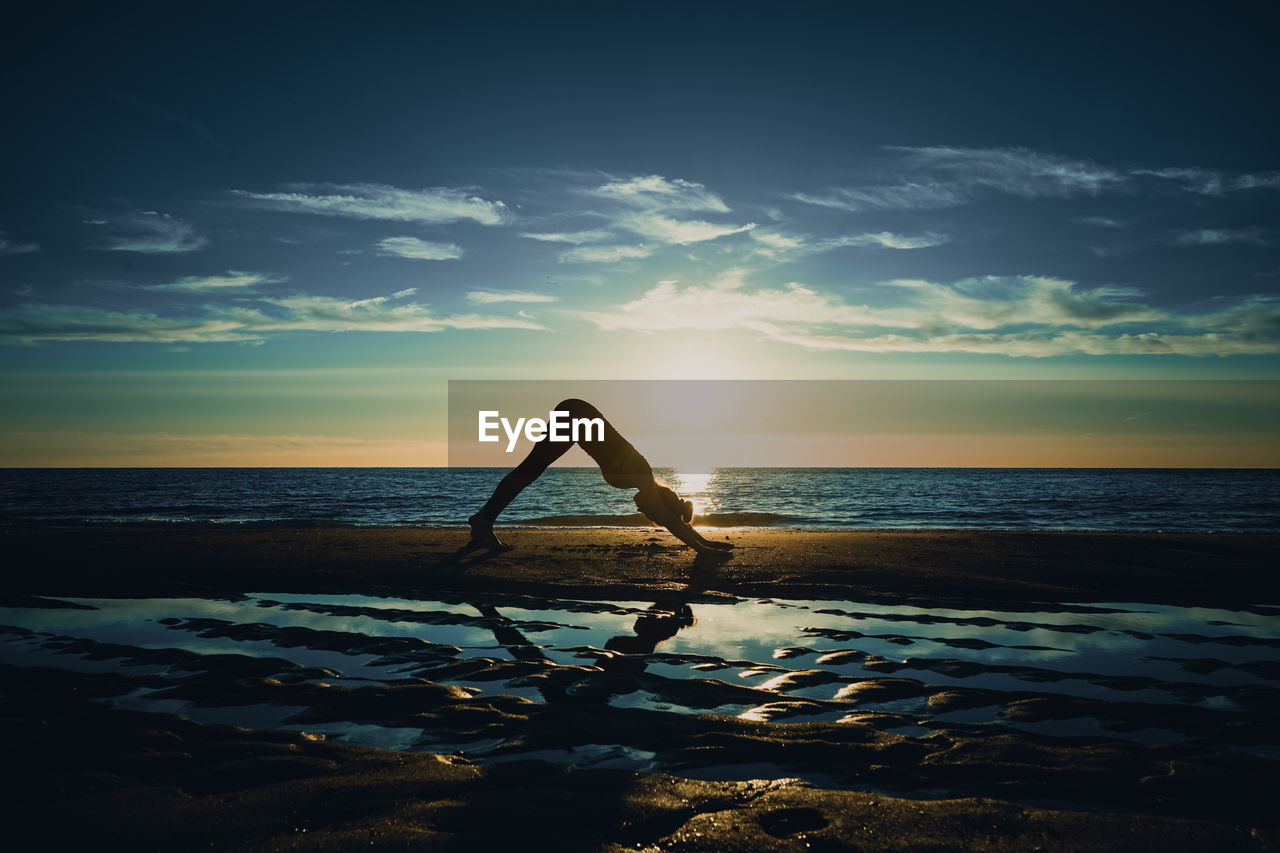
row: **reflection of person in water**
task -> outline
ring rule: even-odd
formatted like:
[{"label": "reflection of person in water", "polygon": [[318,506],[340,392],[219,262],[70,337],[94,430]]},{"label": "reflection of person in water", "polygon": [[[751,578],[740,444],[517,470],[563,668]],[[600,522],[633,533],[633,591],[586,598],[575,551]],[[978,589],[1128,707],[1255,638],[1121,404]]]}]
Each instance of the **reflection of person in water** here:
[{"label": "reflection of person in water", "polygon": [[633,626],[634,634],[615,636],[606,642],[604,648],[616,654],[610,655],[600,655],[596,664],[607,670],[635,673],[643,671],[648,661],[643,657],[654,652],[658,644],[674,636],[682,629],[697,624],[689,605],[682,602],[669,603],[665,606],[659,601],[639,616]]},{"label": "reflection of person in water", "polygon": [[[710,542],[691,526],[693,511],[691,502],[684,500],[660,479],[655,477],[647,460],[617,432],[594,406],[582,400],[568,399],[558,404],[554,410],[568,412],[571,419],[598,418],[604,423],[603,439],[583,439],[576,442],[599,464],[604,481],[617,488],[638,490],[633,500],[639,510],[652,521],[665,527],[674,535],[702,555],[724,558],[733,546],[727,542]],[[493,532],[493,522],[518,494],[534,481],[575,443],[545,439],[535,443],[527,457],[503,478],[486,504],[470,520],[473,545],[492,548],[505,547]]]},{"label": "reflection of person in water", "polygon": [[[653,653],[658,645],[674,636],[681,630],[697,623],[690,606],[682,600],[656,601],[638,616],[633,626],[633,634],[618,635],[605,642],[606,653],[596,654],[595,665],[615,677],[600,679],[582,679],[579,675],[571,682],[552,680],[542,682],[538,688],[548,702],[595,702],[607,700],[611,696],[629,694],[641,686],[632,676],[639,676],[649,664],[647,656]],[[554,664],[537,644],[532,642],[491,604],[474,604],[480,613],[491,620],[490,626],[495,638],[516,660]]]}]

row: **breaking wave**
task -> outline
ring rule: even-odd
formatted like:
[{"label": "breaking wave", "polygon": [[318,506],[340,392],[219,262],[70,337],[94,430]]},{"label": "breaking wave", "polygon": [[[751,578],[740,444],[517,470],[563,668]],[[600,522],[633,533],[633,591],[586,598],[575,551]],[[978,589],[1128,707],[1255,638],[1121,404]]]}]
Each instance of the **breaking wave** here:
[{"label": "breaking wave", "polygon": [[[624,515],[554,515],[520,520],[515,524],[525,526],[580,527],[649,527],[658,525],[643,515],[636,513]],[[694,518],[694,525],[704,527],[764,527],[805,522],[799,517],[765,512],[735,512],[700,515]]]}]

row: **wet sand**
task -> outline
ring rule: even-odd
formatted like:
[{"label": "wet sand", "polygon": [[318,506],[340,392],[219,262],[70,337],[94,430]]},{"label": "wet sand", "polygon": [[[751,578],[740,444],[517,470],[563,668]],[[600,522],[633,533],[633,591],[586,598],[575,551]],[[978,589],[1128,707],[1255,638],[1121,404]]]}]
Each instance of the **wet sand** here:
[{"label": "wet sand", "polygon": [[[963,723],[937,724],[928,737],[904,737],[894,713],[870,712],[840,720],[774,722],[767,704],[759,715],[671,714],[592,701],[590,690],[612,692],[618,679],[639,680],[687,704],[731,690],[725,686],[536,660],[462,660],[449,646],[207,618],[160,620],[171,633],[273,644],[284,655],[296,647],[368,653],[420,667],[400,684],[346,682],[280,658],[139,647],[10,630],[10,635],[56,654],[112,663],[93,672],[0,664],[0,739],[10,764],[2,813],[11,838],[48,848],[122,845],[166,849],[384,848],[485,849],[498,844],[561,850],[977,849],[981,850],[1274,849],[1280,845],[1280,822],[1270,800],[1280,761],[1193,739],[1151,744],[1106,737],[1061,737]],[[541,608],[569,599],[722,601],[737,596],[880,601],[935,609],[956,604],[1071,612],[1072,603],[1134,601],[1251,609],[1280,603],[1274,563],[1278,536],[994,533],[817,533],[786,531],[717,531],[740,545],[731,562],[707,565],[652,530],[511,530],[509,553],[468,552],[463,530],[316,528],[220,530],[108,528],[1,532],[10,565],[2,607],[72,611],[95,605],[65,596],[237,596],[250,592],[492,597],[479,610],[499,634],[538,626],[495,619],[503,597],[547,596]],[[367,749],[303,734],[202,725],[172,715],[108,708],[104,701],[149,691],[200,706],[296,707],[300,725],[338,719],[392,726],[425,721],[448,729],[461,742],[498,739],[518,760],[475,764],[465,756]],[[990,691],[930,686],[928,677],[898,678],[899,662],[880,659],[841,671],[821,658],[801,655],[770,683],[730,686],[753,702],[774,690],[780,714],[808,702],[787,691],[825,680],[855,702],[902,695],[945,710],[991,702]],[[1220,726],[1240,743],[1275,744],[1275,688],[1259,687],[1241,698],[1241,712],[1221,716],[1204,707],[1108,702],[1121,728],[1140,722],[1195,734]],[[570,769],[520,754],[590,748],[594,744],[623,744],[692,768],[700,779],[615,769]],[[1099,715],[1098,704],[1027,689],[1025,698],[1002,696],[1011,717],[1033,720]],[[454,686],[462,669],[472,677],[572,688],[581,701],[537,702]],[[411,612],[311,603],[302,610],[340,618],[439,621]],[[800,782],[779,768],[837,769],[848,791]],[[1221,647],[1190,637],[1200,668],[1227,667]],[[1112,680],[1121,692],[1150,687],[1132,677]],[[924,666],[955,673],[958,662],[935,658]],[[1058,630],[1081,628],[1074,613]]]},{"label": "wet sand", "polygon": [[35,719],[7,720],[1,738],[14,786],[4,800],[5,835],[19,849],[120,849],[347,850],[352,849],[715,850],[719,851],[828,850],[1268,850],[1280,843],[1280,832],[1222,821],[1044,809],[978,797],[922,801],[854,791],[825,791],[788,779],[712,782],[610,770],[569,771],[536,761],[481,768],[451,757],[358,748],[285,732],[258,732],[194,724],[176,717],[115,711],[46,697]]},{"label": "wet sand", "polygon": [[823,532],[784,530],[708,530],[708,535],[731,540],[737,548],[728,562],[695,560],[691,551],[657,529],[500,529],[511,551],[467,551],[467,532],[459,529],[316,527],[203,529],[130,527],[0,530],[0,549],[11,566],[7,592],[111,595],[173,593],[184,589],[360,592],[372,589],[509,592],[602,598],[641,597],[672,589],[773,597],[1022,601],[1125,601],[1241,605],[1280,602],[1280,574],[1275,570],[1280,534],[1159,534],[989,531]]}]

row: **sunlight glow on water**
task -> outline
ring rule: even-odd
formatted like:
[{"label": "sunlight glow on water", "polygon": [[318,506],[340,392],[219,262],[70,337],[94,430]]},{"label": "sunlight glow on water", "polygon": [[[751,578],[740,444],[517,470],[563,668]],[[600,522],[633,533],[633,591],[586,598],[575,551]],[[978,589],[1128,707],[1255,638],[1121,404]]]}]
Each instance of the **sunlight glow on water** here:
[{"label": "sunlight glow on water", "polygon": [[[1276,750],[1273,725],[1261,741],[1252,721],[1261,709],[1280,707],[1280,610],[1263,607],[1242,611],[1141,604],[1070,605],[1021,610],[972,610],[834,601],[741,600],[724,604],[636,601],[591,602],[508,596],[437,601],[331,595],[254,594],[242,599],[73,599],[92,610],[17,608],[0,609],[0,662],[151,677],[158,685],[199,683],[204,659],[213,669],[256,660],[301,685],[452,684],[482,696],[512,696],[538,703],[582,701],[677,714],[716,713],[763,721],[871,721],[884,730],[920,736],[945,723],[1017,728],[1049,735],[1087,735],[1155,743],[1192,740],[1267,754]],[[184,714],[200,722],[318,730],[359,743],[394,748],[435,748],[449,737],[417,722],[316,720],[305,703],[308,687],[293,690],[286,706],[237,701],[233,695],[195,702],[167,697],[163,688],[126,690],[113,701],[120,707]]]},{"label": "sunlight glow on water", "polygon": [[713,472],[680,471],[675,474],[670,481],[673,488],[680,493],[682,497],[692,502],[695,516],[702,516],[720,511],[720,506],[712,487],[717,475]]}]

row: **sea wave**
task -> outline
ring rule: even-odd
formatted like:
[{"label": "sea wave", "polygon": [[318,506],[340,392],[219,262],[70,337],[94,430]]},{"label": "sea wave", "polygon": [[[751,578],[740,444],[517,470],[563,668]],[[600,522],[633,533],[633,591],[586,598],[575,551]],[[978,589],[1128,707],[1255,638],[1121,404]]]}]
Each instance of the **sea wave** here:
[{"label": "sea wave", "polygon": [[[0,517],[0,528],[33,527],[163,527],[204,529],[235,528],[304,528],[384,526],[375,522],[355,522],[342,519],[292,518],[210,518],[150,516],[65,516],[18,518]],[[441,526],[419,522],[390,523],[385,526]]]},{"label": "sea wave", "polygon": [[[1280,470],[974,469],[716,469],[709,477],[681,482],[677,472],[662,472],[680,492],[708,511],[693,524],[718,529],[735,526],[834,530],[971,529],[1162,531],[1280,531]],[[280,469],[6,469],[0,473],[0,528],[159,525],[185,527],[269,527],[326,526],[461,527],[496,487],[504,472],[492,469]],[[630,490],[610,487],[593,468],[551,468],[529,487],[500,519],[500,524],[546,529],[569,526],[639,528],[650,523],[637,513]]]},{"label": "sea wave", "polygon": [[[643,515],[637,513],[624,515],[557,515],[519,520],[513,523],[520,526],[593,527],[646,527],[658,525]],[[697,516],[692,523],[702,527],[764,527],[800,523],[806,521],[798,517],[765,512],[736,512],[732,513],[715,513]]]}]

